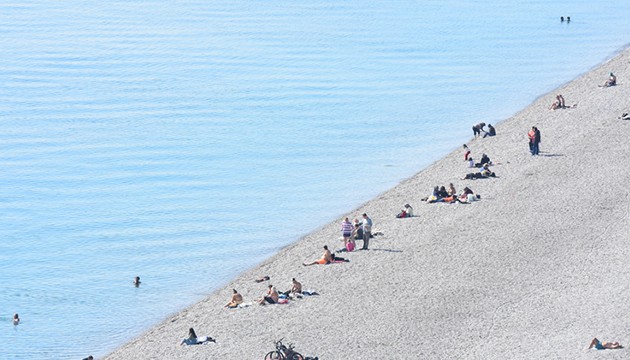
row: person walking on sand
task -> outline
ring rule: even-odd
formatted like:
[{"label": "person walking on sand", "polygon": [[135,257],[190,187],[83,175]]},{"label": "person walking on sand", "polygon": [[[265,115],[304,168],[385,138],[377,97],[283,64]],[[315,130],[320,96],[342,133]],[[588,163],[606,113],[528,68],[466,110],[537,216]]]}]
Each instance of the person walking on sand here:
[{"label": "person walking on sand", "polygon": [[353,227],[351,222],[350,222],[348,217],[345,217],[341,225],[342,237],[343,235],[344,248],[346,248],[352,234]]},{"label": "person walking on sand", "polygon": [[482,122],[477,124],[472,127],[474,138],[476,138],[481,135],[481,131],[484,131],[485,133],[484,127],[486,124]]},{"label": "person walking on sand", "polygon": [[324,252],[321,258],[320,259],[310,263],[303,263],[304,266],[309,266],[319,264],[324,264],[322,265],[329,264],[332,260],[332,255],[327,246],[328,245],[324,245]]},{"label": "person walking on sand", "polygon": [[362,224],[363,232],[363,246],[361,250],[369,250],[369,240],[372,235],[371,236],[371,231],[373,224],[373,222],[371,218],[365,213],[362,214],[363,220]]},{"label": "person walking on sand", "polygon": [[528,132],[529,144],[530,151],[532,155],[538,155],[539,153],[539,143],[541,142],[541,138],[540,133],[537,127],[532,127],[532,129]]}]

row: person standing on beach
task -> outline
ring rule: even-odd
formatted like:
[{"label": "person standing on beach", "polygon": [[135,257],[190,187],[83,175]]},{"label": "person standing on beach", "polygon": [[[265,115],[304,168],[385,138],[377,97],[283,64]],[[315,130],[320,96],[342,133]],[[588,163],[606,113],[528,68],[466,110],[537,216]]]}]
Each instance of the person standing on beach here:
[{"label": "person standing on beach", "polygon": [[351,222],[350,222],[348,217],[344,217],[346,218],[342,221],[341,228],[344,244],[344,248],[347,248],[348,241],[349,241],[352,235],[353,227]]},{"label": "person standing on beach", "polygon": [[371,218],[365,213],[362,214],[363,220],[362,224],[363,232],[363,245],[362,250],[369,250],[368,245],[369,247],[369,240],[372,235],[371,236],[371,231],[373,224],[373,222]]},{"label": "person standing on beach", "polygon": [[482,122],[477,124],[472,127],[474,138],[475,138],[481,135],[481,131],[484,131],[485,133],[484,127],[486,124]]},{"label": "person standing on beach", "polygon": [[532,127],[532,128],[528,133],[530,151],[532,155],[538,155],[539,151],[539,146],[540,140],[541,138],[540,133],[537,127]]}]

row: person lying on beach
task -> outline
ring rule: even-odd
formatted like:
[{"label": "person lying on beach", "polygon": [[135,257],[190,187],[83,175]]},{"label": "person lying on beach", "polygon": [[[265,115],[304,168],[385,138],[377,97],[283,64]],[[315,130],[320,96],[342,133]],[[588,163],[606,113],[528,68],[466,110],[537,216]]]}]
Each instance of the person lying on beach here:
[{"label": "person lying on beach", "polygon": [[430,203],[435,203],[440,202],[449,203],[453,203],[457,202],[459,203],[463,203],[465,202],[461,201],[457,194],[449,196],[439,199],[432,199],[427,202]]},{"label": "person lying on beach", "polygon": [[486,163],[480,172],[476,173],[469,173],[461,180],[473,179],[471,180],[486,178],[492,177],[496,177],[496,174],[488,169],[487,165]]},{"label": "person lying on beach", "polygon": [[465,202],[461,201],[457,195],[454,195],[447,197],[443,199],[443,202],[448,203],[453,203],[457,202],[459,203],[463,203]]},{"label": "person lying on beach", "polygon": [[307,266],[319,264],[324,264],[322,265],[329,264],[332,260],[332,255],[327,246],[326,244],[323,248],[324,248],[324,252],[321,258],[320,259],[310,263],[303,263],[304,266]]},{"label": "person lying on beach", "polygon": [[260,278],[255,280],[255,282],[259,283],[262,282],[269,280],[270,280],[270,277],[268,276],[264,276]]},{"label": "person lying on beach", "polygon": [[336,256],[333,252],[331,255],[332,261],[330,262],[349,262],[350,260],[340,257]]},{"label": "person lying on beach", "polygon": [[243,299],[242,295],[238,293],[236,289],[233,289],[233,294],[229,303],[225,305],[225,307],[230,308],[235,308],[242,303],[243,303]]},{"label": "person lying on beach", "polygon": [[180,345],[199,345],[205,343],[212,342],[216,343],[215,339],[212,338],[207,336],[199,338],[197,336],[193,328],[190,328],[188,337],[183,339]]},{"label": "person lying on beach", "polygon": [[594,338],[591,342],[588,348],[588,349],[592,349],[593,348],[597,350],[610,349],[619,349],[624,347],[618,342],[601,342],[596,338]]},{"label": "person lying on beach", "polygon": [[410,204],[405,204],[403,208],[404,209],[401,209],[400,213],[395,216],[398,218],[402,218],[413,217],[413,209]]},{"label": "person lying on beach", "polygon": [[257,302],[261,305],[264,305],[268,303],[270,304],[274,304],[278,303],[279,298],[279,294],[273,286],[274,285],[270,285],[269,284],[267,293]]},{"label": "person lying on beach", "polygon": [[485,131],[483,138],[485,138],[489,136],[496,136],[496,131],[494,127],[490,124],[488,124],[488,131]]},{"label": "person lying on beach", "polygon": [[616,85],[616,76],[611,72],[607,81],[600,87],[611,87]]}]

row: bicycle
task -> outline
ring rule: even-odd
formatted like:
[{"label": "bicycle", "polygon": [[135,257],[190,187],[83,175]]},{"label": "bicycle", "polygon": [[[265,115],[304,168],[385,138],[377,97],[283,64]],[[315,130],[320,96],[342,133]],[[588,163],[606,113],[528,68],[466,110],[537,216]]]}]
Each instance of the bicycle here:
[{"label": "bicycle", "polygon": [[263,360],[306,360],[303,356],[297,352],[293,350],[293,346],[291,343],[287,348],[282,342],[283,338],[275,342],[276,350],[267,353]]}]

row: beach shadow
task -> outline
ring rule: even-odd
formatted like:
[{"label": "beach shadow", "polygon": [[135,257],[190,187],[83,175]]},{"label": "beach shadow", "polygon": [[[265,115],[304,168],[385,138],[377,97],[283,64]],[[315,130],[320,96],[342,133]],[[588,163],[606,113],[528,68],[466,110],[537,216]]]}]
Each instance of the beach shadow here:
[{"label": "beach shadow", "polygon": [[400,250],[388,249],[370,248],[369,252],[370,251],[379,251],[386,252],[401,253],[404,251]]},{"label": "beach shadow", "polygon": [[538,155],[538,156],[551,157],[559,157],[566,156],[563,154],[556,154],[548,153],[550,154],[540,152]]}]

